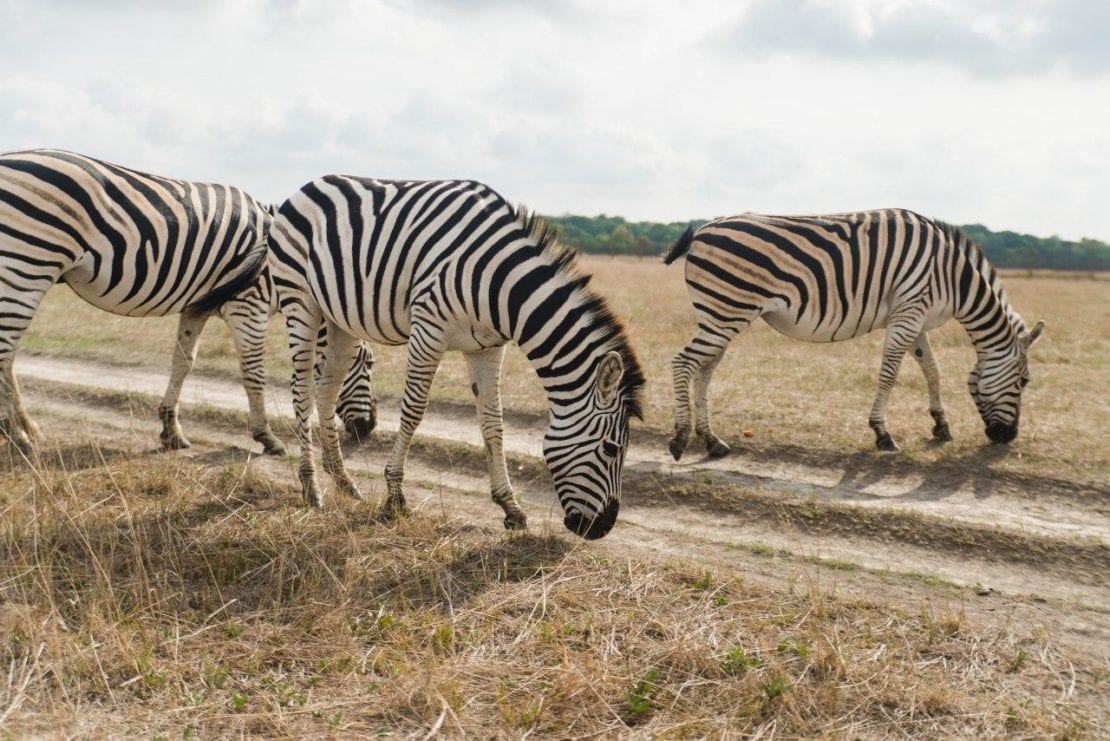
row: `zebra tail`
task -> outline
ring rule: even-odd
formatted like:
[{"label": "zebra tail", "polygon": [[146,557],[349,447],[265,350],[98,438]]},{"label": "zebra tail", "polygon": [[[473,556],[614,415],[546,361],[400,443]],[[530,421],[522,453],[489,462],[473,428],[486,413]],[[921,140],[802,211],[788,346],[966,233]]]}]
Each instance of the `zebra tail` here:
[{"label": "zebra tail", "polygon": [[268,253],[268,244],[264,239],[240,258],[237,263],[230,264],[227,272],[237,271],[230,279],[194,301],[185,307],[184,313],[191,315],[201,315],[214,313],[224,304],[249,288],[258,279],[266,265]]},{"label": "zebra tail", "polygon": [[695,231],[691,224],[673,245],[663,257],[664,264],[668,265],[672,263],[680,257],[686,254],[689,250],[693,240]]}]

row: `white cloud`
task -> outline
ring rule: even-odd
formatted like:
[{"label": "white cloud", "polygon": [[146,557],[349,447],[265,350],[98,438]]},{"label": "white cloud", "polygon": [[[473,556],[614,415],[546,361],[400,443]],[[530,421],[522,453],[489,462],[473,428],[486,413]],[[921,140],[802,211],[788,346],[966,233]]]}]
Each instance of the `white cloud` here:
[{"label": "white cloud", "polygon": [[887,1],[750,3],[739,11],[726,0],[708,0],[683,7],[669,3],[546,3],[259,0],[154,6],[140,3],[1,2],[0,57],[0,149],[62,146],[162,174],[236,183],[267,199],[279,200],[308,179],[332,171],[383,177],[474,177],[543,212],[617,213],[638,219],[683,219],[751,210],[806,212],[903,205],[946,219],[1049,234],[1110,238],[1107,118],[1110,105],[1105,47],[1095,42],[1102,5],[988,2],[966,5]]}]

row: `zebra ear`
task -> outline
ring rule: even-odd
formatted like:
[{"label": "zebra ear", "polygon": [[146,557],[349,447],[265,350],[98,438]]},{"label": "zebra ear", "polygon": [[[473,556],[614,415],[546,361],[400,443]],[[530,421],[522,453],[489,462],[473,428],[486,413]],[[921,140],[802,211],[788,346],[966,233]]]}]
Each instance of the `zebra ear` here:
[{"label": "zebra ear", "polygon": [[1045,322],[1042,320],[1037,322],[1033,329],[1020,338],[1023,346],[1026,350],[1042,335],[1045,327]]},{"label": "zebra ear", "polygon": [[615,351],[610,351],[601,358],[598,368],[596,384],[600,398],[603,404],[608,405],[616,401],[619,383],[624,371],[624,363],[619,353]]}]

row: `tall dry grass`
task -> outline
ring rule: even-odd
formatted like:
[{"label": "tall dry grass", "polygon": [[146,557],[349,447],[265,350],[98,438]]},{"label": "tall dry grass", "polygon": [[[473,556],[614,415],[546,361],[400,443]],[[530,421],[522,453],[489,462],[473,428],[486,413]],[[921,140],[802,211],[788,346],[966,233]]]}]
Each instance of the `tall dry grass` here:
[{"label": "tall dry grass", "polygon": [[568,736],[626,733],[688,737],[737,733],[797,736],[1037,736],[1094,733],[1106,719],[1095,678],[1073,667],[1048,635],[1014,627],[980,628],[955,605],[924,599],[915,611],[838,595],[835,586],[815,580],[780,591],[747,582],[739,572],[640,560],[543,532],[510,537],[445,517],[411,516],[389,526],[372,521],[369,508],[345,504],[322,513],[300,509],[289,484],[276,485],[238,456],[209,456],[210,464],[77,442],[63,443],[32,468],[15,465],[0,480],[0,731],[11,736],[60,736],[395,735]]}]

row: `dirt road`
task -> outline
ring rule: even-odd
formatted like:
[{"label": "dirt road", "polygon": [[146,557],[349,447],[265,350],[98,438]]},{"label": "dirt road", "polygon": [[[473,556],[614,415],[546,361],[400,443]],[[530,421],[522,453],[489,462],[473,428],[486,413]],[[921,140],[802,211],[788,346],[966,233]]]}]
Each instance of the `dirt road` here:
[{"label": "dirt road", "polygon": [[[605,542],[609,548],[629,547],[712,563],[734,563],[740,555],[764,554],[767,570],[780,579],[784,557],[806,564],[826,562],[846,574],[857,570],[925,575],[998,593],[1064,600],[1103,612],[1110,608],[1110,549],[1110,492],[1096,484],[993,474],[990,463],[1006,449],[987,447],[978,459],[951,464],[920,464],[898,457],[858,451],[840,457],[818,452],[750,446],[716,462],[695,455],[677,465],[669,459],[663,437],[639,432],[628,454],[620,525]],[[33,404],[61,415],[74,405],[64,385],[161,397],[165,381],[164,369],[96,365],[55,357],[21,356],[16,367]],[[465,464],[445,464],[441,454],[421,455],[418,447],[410,465],[409,481],[423,492],[416,497],[419,506],[472,509],[476,522],[497,528],[500,511],[482,496],[489,486],[477,453]],[[255,450],[245,431],[240,435],[202,423],[190,405],[245,411],[245,395],[235,381],[195,375],[185,384],[183,426],[196,445],[189,455],[203,455],[209,443]],[[531,519],[537,525],[557,507],[539,461],[544,420],[509,414],[506,423],[506,442]],[[382,468],[397,418],[395,399],[382,402],[376,440],[347,454],[367,493],[380,497]],[[117,406],[101,402],[79,406],[89,435],[95,439],[108,429],[129,429],[137,445],[156,446],[157,421],[123,414]],[[472,408],[433,404],[419,431],[422,437],[481,446]],[[272,412],[288,418],[292,414],[288,390],[274,383],[267,397]],[[293,465],[287,460],[266,463],[294,482]],[[447,488],[479,495],[458,501],[442,494]],[[275,428],[289,440],[288,422]],[[60,431],[43,426],[48,437]]]}]

